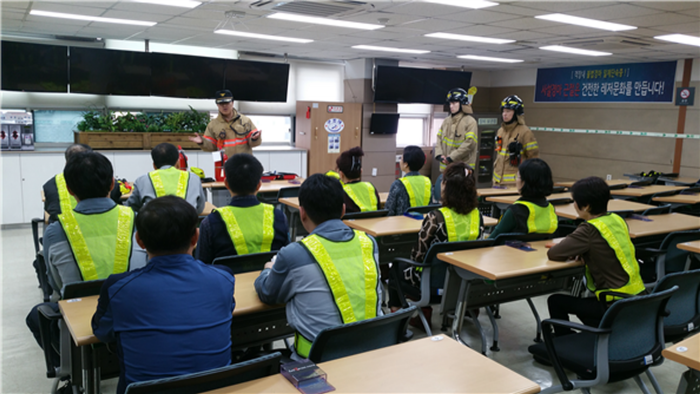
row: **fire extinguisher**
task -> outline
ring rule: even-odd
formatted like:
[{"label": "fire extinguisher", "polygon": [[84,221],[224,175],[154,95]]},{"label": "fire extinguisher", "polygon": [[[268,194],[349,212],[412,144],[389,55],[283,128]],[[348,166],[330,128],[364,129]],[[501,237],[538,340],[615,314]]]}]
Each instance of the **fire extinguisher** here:
[{"label": "fire extinguisher", "polygon": [[215,177],[216,181],[221,182],[225,181],[225,172],[224,165],[228,158],[226,154],[225,154],[223,150],[220,150],[219,152],[221,160],[215,162]]},{"label": "fire extinguisher", "polygon": [[184,151],[180,145],[178,145],[179,156],[177,165],[180,170],[187,171],[188,167],[188,158]]}]

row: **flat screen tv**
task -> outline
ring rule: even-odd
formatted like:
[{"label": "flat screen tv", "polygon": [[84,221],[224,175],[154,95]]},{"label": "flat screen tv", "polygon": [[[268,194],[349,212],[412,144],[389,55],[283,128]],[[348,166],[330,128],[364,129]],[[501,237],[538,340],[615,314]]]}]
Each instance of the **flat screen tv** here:
[{"label": "flat screen tv", "polygon": [[82,93],[106,95],[123,95],[146,96],[150,95],[151,75],[150,54],[145,52],[113,50],[94,48],[70,47],[70,93]]},{"label": "flat screen tv", "polygon": [[158,96],[205,99],[214,97],[215,92],[224,88],[224,59],[180,55],[156,53],[151,53],[151,95]]},{"label": "flat screen tv", "polygon": [[233,92],[234,100],[268,102],[286,102],[290,67],[288,64],[233,60],[227,60],[225,68],[225,87]]},{"label": "flat screen tv", "polygon": [[1,81],[3,90],[14,91],[39,92],[53,92],[68,93],[68,59],[67,46],[36,44],[1,41],[2,48]]},{"label": "flat screen tv", "polygon": [[370,134],[374,135],[377,134],[396,134],[398,130],[398,125],[400,117],[400,114],[392,113],[384,114],[386,113],[374,113],[371,115],[370,126]]},{"label": "flat screen tv", "polygon": [[468,91],[471,79],[471,72],[450,71],[387,66],[377,66],[375,80],[375,90],[374,101],[382,103],[407,103],[444,104],[447,92],[456,87],[461,87]]}]

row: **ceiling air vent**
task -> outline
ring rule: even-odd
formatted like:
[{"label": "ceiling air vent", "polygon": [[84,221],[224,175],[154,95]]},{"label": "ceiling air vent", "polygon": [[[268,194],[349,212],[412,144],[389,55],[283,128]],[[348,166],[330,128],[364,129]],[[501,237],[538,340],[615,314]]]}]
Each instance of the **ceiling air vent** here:
[{"label": "ceiling air vent", "polygon": [[278,12],[282,12],[299,14],[317,17],[326,17],[335,16],[343,14],[361,11],[367,3],[359,1],[326,1],[322,2],[308,1],[271,1],[261,0],[251,5],[251,8],[262,9]]}]

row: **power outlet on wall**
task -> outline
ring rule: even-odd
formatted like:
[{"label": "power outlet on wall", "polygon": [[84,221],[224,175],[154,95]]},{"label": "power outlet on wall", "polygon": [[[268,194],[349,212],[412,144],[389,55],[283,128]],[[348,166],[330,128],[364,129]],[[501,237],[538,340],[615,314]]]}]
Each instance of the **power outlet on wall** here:
[{"label": "power outlet on wall", "polygon": [[612,176],[611,174],[607,174],[606,176],[606,180],[610,181],[611,179],[612,181]]},{"label": "power outlet on wall", "polygon": [[377,176],[377,168],[372,168],[372,176],[375,177]]}]

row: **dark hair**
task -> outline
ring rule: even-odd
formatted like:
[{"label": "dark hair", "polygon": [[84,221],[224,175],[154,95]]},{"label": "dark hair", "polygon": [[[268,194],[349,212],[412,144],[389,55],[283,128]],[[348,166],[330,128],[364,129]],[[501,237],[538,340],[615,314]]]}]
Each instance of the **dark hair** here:
[{"label": "dark hair", "polygon": [[461,162],[454,162],[447,166],[444,172],[442,181],[445,185],[444,191],[442,195],[442,205],[451,209],[460,214],[468,214],[478,206],[476,182],[473,169],[468,164]]},{"label": "dark hair", "polygon": [[520,193],[524,197],[528,197],[532,198],[549,196],[552,192],[553,188],[552,174],[550,168],[546,162],[538,158],[524,160],[519,166],[518,170],[520,177],[524,184]]},{"label": "dark hair", "polygon": [[597,177],[589,177],[577,181],[571,188],[572,197],[580,209],[588,205],[590,210],[589,212],[594,215],[598,215],[607,212],[608,201],[610,200],[611,196],[610,189],[606,182],[602,179]]},{"label": "dark hair", "polygon": [[322,174],[314,174],[304,181],[300,187],[299,196],[299,203],[311,220],[317,225],[332,219],[341,219],[344,201],[344,191],[339,180],[335,178]]},{"label": "dark hair", "polygon": [[83,200],[93,198],[105,197],[110,193],[113,179],[113,167],[109,160],[103,155],[99,153],[91,151],[84,151],[71,154],[63,171],[67,187],[74,193],[79,200]]},{"label": "dark hair", "polygon": [[417,146],[412,145],[404,147],[402,158],[403,162],[407,164],[411,172],[412,171],[419,171],[423,167],[426,158],[425,154],[421,148]]},{"label": "dark hair", "polygon": [[197,230],[198,215],[194,207],[180,197],[170,195],[153,199],[140,209],[135,219],[135,223],[138,234],[148,252],[158,254],[169,253],[182,253],[189,248],[191,240]]},{"label": "dark hair", "polygon": [[240,153],[232,156],[226,161],[225,166],[226,179],[229,187],[232,192],[238,195],[251,195],[255,193],[257,187],[261,180],[263,169],[262,164],[253,155],[245,153]]},{"label": "dark hair", "polygon": [[338,170],[342,171],[346,178],[351,179],[357,179],[361,177],[362,161],[361,157],[365,155],[361,147],[357,146],[341,153],[341,155],[337,158],[336,163]]},{"label": "dark hair", "polygon": [[65,156],[66,161],[74,154],[80,152],[92,152],[92,148],[89,145],[76,143],[75,144],[71,144],[66,150],[64,154]]},{"label": "dark hair", "polygon": [[179,152],[177,148],[173,144],[167,143],[161,143],[154,147],[151,152],[151,156],[156,169],[166,165],[175,166],[179,158]]}]

